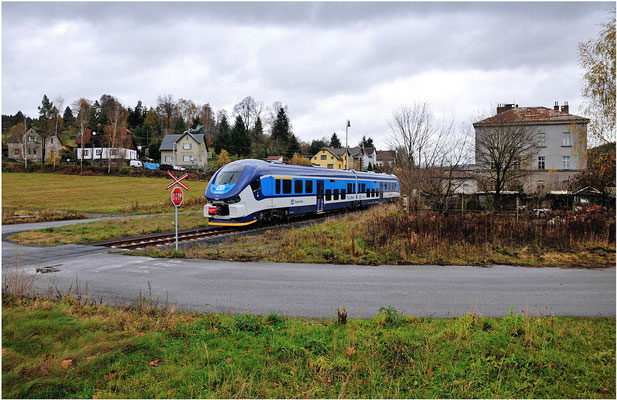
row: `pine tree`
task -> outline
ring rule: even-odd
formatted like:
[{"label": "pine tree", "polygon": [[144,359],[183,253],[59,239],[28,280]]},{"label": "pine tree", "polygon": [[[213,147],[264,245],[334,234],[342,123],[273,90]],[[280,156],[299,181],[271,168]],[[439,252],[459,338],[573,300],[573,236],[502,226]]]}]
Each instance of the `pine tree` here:
[{"label": "pine tree", "polygon": [[63,116],[63,120],[65,128],[68,128],[74,124],[75,120],[75,118],[69,106],[67,106],[64,112]]},{"label": "pine tree", "polygon": [[373,139],[369,137],[367,140],[366,136],[363,136],[362,139],[359,144],[360,147],[374,147]]},{"label": "pine tree", "polygon": [[291,158],[294,154],[296,154],[300,152],[300,145],[296,137],[292,134],[290,137],[286,151],[286,154],[287,158]]},{"label": "pine tree", "polygon": [[231,132],[231,138],[232,152],[240,156],[247,156],[250,152],[250,137],[247,129],[241,116],[239,114],[236,118],[233,128]]},{"label": "pine tree", "polygon": [[312,156],[318,153],[323,147],[327,147],[329,145],[323,140],[313,140],[309,148],[309,155]]},{"label": "pine tree", "polygon": [[176,134],[180,134],[184,133],[187,129],[186,124],[182,116],[178,116],[178,117],[176,120],[174,128],[174,133]]},{"label": "pine tree", "polygon": [[285,149],[287,147],[290,137],[289,121],[283,107],[280,107],[276,119],[272,127],[272,139],[277,147],[281,149]]},{"label": "pine tree", "polygon": [[338,137],[335,132],[334,132],[330,140],[330,147],[337,148],[341,148],[342,146],[340,141]]},{"label": "pine tree", "polygon": [[214,150],[218,155],[222,149],[230,149],[231,135],[230,128],[225,115],[223,115],[220,121],[217,134],[215,138],[214,145]]}]

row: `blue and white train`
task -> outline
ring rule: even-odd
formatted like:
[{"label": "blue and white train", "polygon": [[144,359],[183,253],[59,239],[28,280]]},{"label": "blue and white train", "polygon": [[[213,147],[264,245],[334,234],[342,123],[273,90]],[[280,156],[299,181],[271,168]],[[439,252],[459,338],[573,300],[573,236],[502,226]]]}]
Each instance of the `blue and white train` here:
[{"label": "blue and white train", "polygon": [[285,218],[289,216],[324,212],[344,208],[353,208],[383,202],[392,201],[399,196],[399,181],[394,175],[350,170],[334,170],[321,167],[288,165],[248,159],[233,162],[218,170],[211,179],[205,191],[205,196],[209,203],[204,206],[204,216],[209,218],[209,225],[220,226],[245,226],[258,222],[266,222],[273,219]]}]

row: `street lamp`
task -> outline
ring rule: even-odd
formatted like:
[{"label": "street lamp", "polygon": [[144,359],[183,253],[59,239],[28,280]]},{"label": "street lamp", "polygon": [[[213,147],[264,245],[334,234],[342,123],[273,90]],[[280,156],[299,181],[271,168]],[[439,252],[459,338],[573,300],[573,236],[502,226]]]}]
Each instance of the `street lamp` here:
[{"label": "street lamp", "polygon": [[346,127],[346,170],[348,170],[348,166],[349,162],[348,163],[349,158],[349,154],[348,137],[348,129],[350,126],[350,120],[347,120]]}]

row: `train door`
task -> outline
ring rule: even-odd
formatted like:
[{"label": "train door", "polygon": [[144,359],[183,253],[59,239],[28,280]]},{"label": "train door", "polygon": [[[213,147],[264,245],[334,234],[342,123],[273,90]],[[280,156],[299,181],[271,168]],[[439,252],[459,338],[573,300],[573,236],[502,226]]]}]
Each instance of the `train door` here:
[{"label": "train door", "polygon": [[324,207],[324,181],[322,180],[317,180],[316,192],[317,194],[317,211],[323,211]]},{"label": "train door", "polygon": [[379,197],[381,202],[382,201],[383,201],[384,196],[383,193],[383,189],[384,185],[383,182],[380,182]]}]

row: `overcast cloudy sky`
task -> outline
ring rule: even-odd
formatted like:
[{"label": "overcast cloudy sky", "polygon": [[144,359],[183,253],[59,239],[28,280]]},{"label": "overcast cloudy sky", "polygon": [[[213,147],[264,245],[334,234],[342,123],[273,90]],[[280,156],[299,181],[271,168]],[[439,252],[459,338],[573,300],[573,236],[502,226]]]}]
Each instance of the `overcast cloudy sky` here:
[{"label": "overcast cloudy sky", "polygon": [[498,102],[514,102],[522,106],[552,106],[555,101],[569,101],[571,112],[578,112],[581,103],[580,88],[581,71],[577,64],[577,43],[596,37],[600,24],[606,21],[614,2],[591,3],[201,3],[2,3],[2,114],[23,113],[35,117],[43,95],[65,98],[65,107],[80,97],[98,99],[103,93],[115,96],[126,106],[134,107],[139,99],[147,106],[156,106],[157,95],[167,94],[230,111],[236,103],[249,95],[267,105],[277,100],[287,105],[296,136],[305,141],[337,133],[344,138],[345,120],[351,119],[350,144],[355,145],[363,135],[372,136],[379,147],[385,148],[389,131],[387,120],[396,106],[417,101],[428,101],[434,112],[462,122],[479,112],[492,111]]}]

